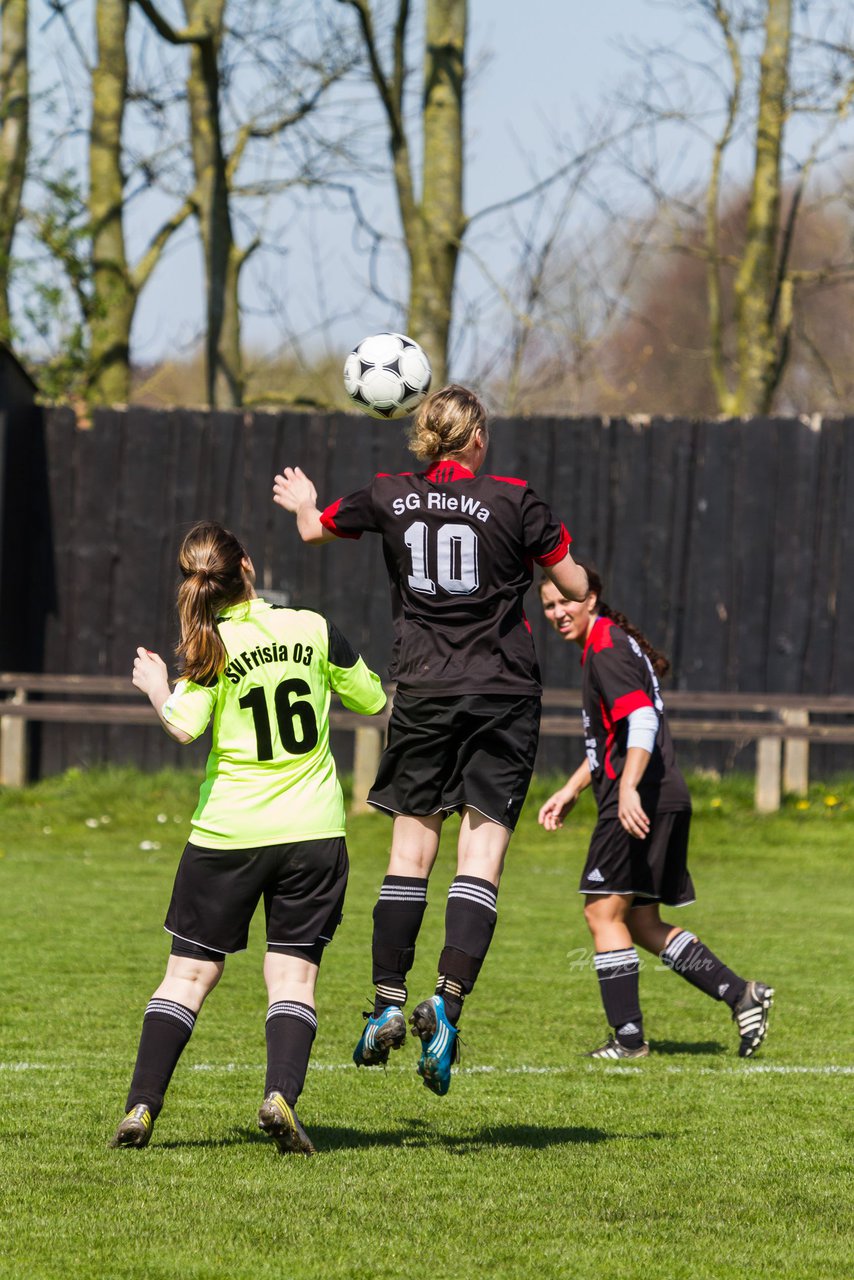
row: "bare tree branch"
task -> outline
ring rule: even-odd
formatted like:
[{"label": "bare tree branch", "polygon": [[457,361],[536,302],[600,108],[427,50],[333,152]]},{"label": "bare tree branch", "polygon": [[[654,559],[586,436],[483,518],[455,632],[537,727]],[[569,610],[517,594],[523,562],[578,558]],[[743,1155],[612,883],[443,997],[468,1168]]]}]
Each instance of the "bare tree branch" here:
[{"label": "bare tree branch", "polygon": [[214,34],[205,20],[196,25],[180,29],[174,28],[150,0],[133,0],[149,20],[160,36],[168,42],[174,45],[198,44],[212,40]]}]

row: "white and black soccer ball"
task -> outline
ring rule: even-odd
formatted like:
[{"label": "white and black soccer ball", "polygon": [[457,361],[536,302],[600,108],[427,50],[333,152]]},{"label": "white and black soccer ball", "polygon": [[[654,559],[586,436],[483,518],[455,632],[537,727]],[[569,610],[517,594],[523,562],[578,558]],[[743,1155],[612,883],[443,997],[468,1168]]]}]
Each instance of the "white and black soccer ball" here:
[{"label": "white and black soccer ball", "polygon": [[359,409],[375,418],[397,419],[411,414],[427,395],[431,383],[432,371],[426,353],[414,340],[403,334],[384,332],[364,338],[347,357],[344,367],[344,383],[348,396]]}]

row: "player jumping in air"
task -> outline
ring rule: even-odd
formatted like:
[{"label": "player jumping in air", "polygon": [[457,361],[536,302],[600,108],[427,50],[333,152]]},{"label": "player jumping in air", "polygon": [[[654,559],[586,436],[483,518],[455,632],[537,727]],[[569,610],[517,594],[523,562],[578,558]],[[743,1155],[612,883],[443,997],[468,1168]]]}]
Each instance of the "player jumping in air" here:
[{"label": "player jumping in air", "polygon": [[581,601],[587,593],[586,573],[570,557],[568,532],[524,480],[481,474],[489,441],[485,410],[473,392],[453,384],[425,399],[410,428],[410,450],[428,468],[422,472],[375,476],[367,486],[319,510],[314,485],[298,468],[287,468],[275,478],[274,501],[295,515],[300,536],[312,545],[376,532],[382,539],[392,598],[394,645],[390,675],[397,685],[387,744],[369,802],[394,816],[390,861],[374,912],[372,955],[375,1002],[353,1056],[358,1066],[380,1065],[405,1039],[406,980],[426,906],[428,878],[437,855],[443,818],[460,811],[457,873],[449,889],[435,995],[416,1006],[409,1023],[423,1044],[418,1070],[429,1090],[445,1095],[458,1054],[457,1026],[465,997],[471,992],[487,953],[496,923],[498,888],[508,844],[530,781],[538,741],[541,692],[539,671],[522,601],[536,560],[565,596]]},{"label": "player jumping in air", "polygon": [[133,684],[148,696],[166,731],[181,744],[195,740],[212,720],[213,742],[188,842],[179,865],[165,926],[173,941],[165,976],[147,1006],[125,1115],[109,1145],[140,1148],[147,1146],[170,1080],[205,999],[222,975],[226,955],[245,949],[251,917],[263,898],[268,929],[264,973],[268,994],[266,1088],[258,1122],[283,1151],[310,1155],[315,1151],[294,1110],[304,1082],[317,1024],[314,994],[320,959],[340,920],[348,873],[343,800],[329,746],[329,708],[332,689],[352,711],[377,714],[387,701],[380,682],[334,626],[318,613],[275,607],[255,595],[253,564],[236,536],[214,523],[201,523],[188,532],[178,555],[183,580],[178,595],[183,676],[172,691],[163,659],[140,647],[134,665]]},{"label": "player jumping in air", "polygon": [[560,637],[583,648],[582,704],[587,759],[539,811],[539,822],[548,830],[558,829],[586,786],[592,786],[599,811],[579,889],[585,896],[585,915],[595,945],[595,966],[606,1016],[613,1035],[587,1056],[607,1059],[644,1057],[650,1052],[644,1038],[638,988],[639,960],[635,944],[659,956],[663,963],[709,996],[729,1005],[740,1036],[739,1055],[751,1057],[765,1038],[774,989],[760,982],[748,981],[733,972],[691,932],[660,920],[659,903],[680,907],[694,901],[694,887],[686,864],[692,802],[677,763],[657,679],[669,669],[668,662],[625,617],[604,604],[600,577],[588,567],[589,592],[582,601],[567,598],[550,580],[542,580],[540,594],[545,615]]}]

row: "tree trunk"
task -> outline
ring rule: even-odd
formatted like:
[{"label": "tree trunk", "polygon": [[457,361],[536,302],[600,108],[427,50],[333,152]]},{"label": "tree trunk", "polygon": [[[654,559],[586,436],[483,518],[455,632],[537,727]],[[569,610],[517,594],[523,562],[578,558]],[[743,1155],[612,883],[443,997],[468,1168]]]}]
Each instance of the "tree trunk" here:
[{"label": "tree trunk", "polygon": [[245,383],[241,355],[237,281],[239,269],[239,256],[234,242],[230,211],[228,175],[220,128],[219,61],[225,0],[184,0],[188,21],[193,30],[204,26],[210,36],[191,48],[188,94],[192,139],[192,153],[198,200],[198,213],[206,267],[206,393],[210,407],[236,407],[242,403]]},{"label": "tree trunk", "polygon": [[26,172],[29,114],[28,59],[28,0],[3,0],[0,21],[0,171],[0,340],[9,344],[12,338],[9,299],[10,267],[12,244],[19,217],[22,191]]},{"label": "tree trunk", "polygon": [[467,14],[467,0],[427,0],[423,114],[423,173],[421,202],[410,227],[405,229],[411,264],[411,280],[407,330],[426,348],[433,366],[434,387],[441,387],[447,381],[447,358],[456,267],[466,221],[463,210],[463,108]]},{"label": "tree trunk", "polygon": [[127,91],[126,35],[130,0],[98,0],[96,7],[97,62],[92,75],[92,117],[89,156],[89,211],[92,239],[91,375],[88,398],[99,403],[127,402],[130,395],[130,331],[138,295],[128,267],[123,228],[124,175],[122,168],[122,128]]},{"label": "tree trunk", "polygon": [[746,245],[735,283],[738,371],[738,381],[735,397],[735,412],[744,415],[768,413],[778,378],[778,346],[774,325],[774,299],[777,287],[777,265],[781,196],[781,156],[787,113],[792,11],[792,0],[767,0],[764,49],[761,60],[755,165],[749,206]]}]

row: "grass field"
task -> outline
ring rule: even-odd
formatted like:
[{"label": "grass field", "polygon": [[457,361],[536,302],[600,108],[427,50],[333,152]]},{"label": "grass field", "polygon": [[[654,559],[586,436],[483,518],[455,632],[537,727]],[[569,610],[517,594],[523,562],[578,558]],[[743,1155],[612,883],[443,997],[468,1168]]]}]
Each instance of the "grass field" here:
[{"label": "grass field", "polygon": [[[604,1027],[576,885],[594,812],[585,802],[562,834],[546,836],[534,821],[546,784],[531,798],[511,850],[501,892],[496,940],[462,1023],[464,1061],[445,1100],[428,1093],[414,1074],[417,1045],[411,1038],[385,1071],[355,1071],[350,1056],[369,997],[371,911],[385,868],[389,824],[373,814],[350,824],[351,880],[346,916],[320,975],[318,1039],[299,1111],[321,1154],[312,1160],[280,1156],[254,1126],[263,1083],[265,997],[260,972],[264,936],[255,928],[248,953],[231,959],[179,1066],[151,1146],[143,1152],[105,1150],[122,1110],[145,1003],[161,976],[168,948],[161,925],[197,785],[190,775],[72,774],[0,799],[0,1276],[218,1280],[455,1277],[798,1278],[851,1276],[851,1095],[854,1082],[850,950],[854,845],[854,783],[813,790],[808,801],[761,820],[751,812],[749,781],[696,780],[692,862],[699,902],[677,915],[738,971],[774,984],[778,992],[768,1040],[757,1060],[739,1061],[730,1014],[648,958],[640,980],[653,1056],[633,1065],[590,1063],[579,1055],[602,1038]],[[437,865],[410,990],[416,1000],[433,990],[446,888],[452,874],[452,821]]]}]

